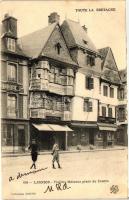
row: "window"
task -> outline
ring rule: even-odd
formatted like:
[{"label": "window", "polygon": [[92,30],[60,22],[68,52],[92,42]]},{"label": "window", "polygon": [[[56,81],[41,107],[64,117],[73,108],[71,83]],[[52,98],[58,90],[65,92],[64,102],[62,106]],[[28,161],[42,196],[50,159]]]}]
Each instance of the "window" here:
[{"label": "window", "polygon": [[85,86],[88,90],[89,88],[89,90],[94,88],[94,79],[90,77],[85,77]]},{"label": "window", "polygon": [[8,125],[7,126],[7,134],[6,145],[8,146],[12,146],[14,141],[13,139],[14,131],[14,126],[10,124]]},{"label": "window", "polygon": [[124,106],[122,109],[122,107],[120,108],[119,109],[118,113],[119,111],[118,116],[119,121],[125,121],[126,119],[126,114]]},{"label": "window", "polygon": [[114,98],[114,88],[110,87],[110,97],[113,98]]},{"label": "window", "polygon": [[118,91],[119,95],[118,98],[122,100],[123,98],[124,100],[124,89],[123,88]]},{"label": "window", "polygon": [[108,108],[108,117],[112,117],[112,108]]},{"label": "window", "polygon": [[8,38],[7,42],[7,46],[8,50],[13,51],[15,51],[16,46],[16,42],[15,39],[9,38]]},{"label": "window", "polygon": [[38,74],[38,78],[41,78],[41,74]]},{"label": "window", "polygon": [[92,112],[92,102],[87,99],[84,99],[83,111],[84,110],[86,112]]},{"label": "window", "polygon": [[61,46],[60,43],[58,43],[55,45],[55,49],[58,55],[59,55],[61,50]]},{"label": "window", "polygon": [[17,65],[12,63],[9,63],[7,69],[8,77],[8,81],[16,81],[17,79]]},{"label": "window", "polygon": [[14,95],[8,95],[7,104],[8,105],[7,110],[8,112],[8,116],[12,117],[16,117],[16,111],[17,105],[16,96]]},{"label": "window", "polygon": [[108,87],[104,85],[103,88],[103,94],[104,96],[108,96]]},{"label": "window", "polygon": [[102,116],[105,117],[106,117],[106,107],[102,106]]},{"label": "window", "polygon": [[95,64],[95,57],[91,55],[87,55],[87,65],[94,66]]}]

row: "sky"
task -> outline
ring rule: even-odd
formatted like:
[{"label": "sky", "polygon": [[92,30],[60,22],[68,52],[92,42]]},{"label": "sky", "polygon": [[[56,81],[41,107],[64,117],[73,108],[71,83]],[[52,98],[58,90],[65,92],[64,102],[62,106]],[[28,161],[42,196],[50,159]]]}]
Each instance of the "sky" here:
[{"label": "sky", "polygon": [[[126,24],[125,17],[125,1],[121,0],[105,1],[97,1],[93,0],[89,1],[84,0],[78,1],[69,0],[65,1],[5,1],[1,3],[1,19],[3,19],[5,13],[8,13],[18,19],[18,37],[22,36],[37,30],[43,28],[48,25],[48,16],[53,12],[57,12],[60,16],[60,24],[67,18],[75,21],[79,21],[82,26],[85,25],[88,29],[88,34],[92,41],[98,49],[106,47],[111,47],[115,58],[118,69],[122,69],[126,67],[126,31],[125,22]],[[114,8],[116,11],[95,11],[100,8],[107,8],[105,9]],[[77,12],[76,9],[87,9],[87,11]]]}]

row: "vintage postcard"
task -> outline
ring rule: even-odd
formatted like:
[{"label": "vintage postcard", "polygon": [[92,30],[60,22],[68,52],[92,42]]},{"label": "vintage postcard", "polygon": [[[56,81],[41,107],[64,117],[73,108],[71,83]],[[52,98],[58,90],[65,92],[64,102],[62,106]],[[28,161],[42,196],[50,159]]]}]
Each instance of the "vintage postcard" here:
[{"label": "vintage postcard", "polygon": [[64,1],[7,1],[1,1],[1,118],[1,138],[2,186],[2,200],[9,200],[75,199],[127,199],[128,195],[128,177],[127,169],[128,158],[127,107],[127,69],[126,46],[126,1],[122,0],[108,1],[104,0]]}]

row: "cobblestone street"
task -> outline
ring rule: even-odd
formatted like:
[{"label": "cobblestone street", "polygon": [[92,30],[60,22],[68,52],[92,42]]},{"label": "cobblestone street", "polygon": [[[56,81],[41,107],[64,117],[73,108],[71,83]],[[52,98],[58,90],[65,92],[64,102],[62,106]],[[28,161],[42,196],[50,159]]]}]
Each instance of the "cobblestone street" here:
[{"label": "cobblestone street", "polygon": [[[60,155],[60,163],[63,169],[52,169],[52,155],[39,155],[36,170],[39,170],[43,168],[47,168],[44,170],[38,171],[25,176],[25,175],[18,179],[17,178],[18,173],[24,174],[35,170],[29,170],[32,163],[30,156],[14,157],[10,158],[8,157],[2,158],[3,169],[3,173],[4,179],[3,178],[4,192],[4,197],[7,198],[10,194],[13,199],[27,199],[27,194],[30,199],[55,198],[60,198],[62,194],[65,198],[72,197],[77,198],[81,197],[82,198],[104,197],[103,194],[108,195],[113,198],[117,198],[117,196],[126,197],[122,194],[126,193],[127,183],[127,151],[125,148],[124,150],[104,151],[72,153],[65,153]],[[57,181],[65,181],[70,189],[65,190],[57,192],[55,188],[54,191],[44,193],[48,185],[55,187]],[[111,193],[110,188],[113,185],[117,185],[119,190],[117,193]],[[15,178],[14,180],[9,182],[9,177]]]}]

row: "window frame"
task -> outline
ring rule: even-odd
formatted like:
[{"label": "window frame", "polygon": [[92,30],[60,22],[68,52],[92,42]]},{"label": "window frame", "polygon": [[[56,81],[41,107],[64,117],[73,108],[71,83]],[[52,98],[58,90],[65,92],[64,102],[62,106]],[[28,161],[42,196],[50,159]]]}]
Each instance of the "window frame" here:
[{"label": "window frame", "polygon": [[[18,64],[14,62],[9,62],[8,60],[7,65],[7,81],[10,81],[17,82],[18,78]],[[15,77],[11,77],[10,74],[10,68],[9,70],[10,66],[14,66],[15,68]],[[12,72],[11,71],[11,73],[12,73]]]},{"label": "window frame", "polygon": [[[13,94],[8,94],[7,97],[7,115],[8,117],[12,117],[16,118],[17,116],[17,95]],[[12,98],[10,97],[14,98],[12,97],[15,97],[15,101],[10,99]],[[13,106],[14,104],[12,103],[16,102],[15,103],[15,106]],[[13,113],[12,111],[13,109]]]},{"label": "window frame", "polygon": [[110,87],[110,98],[114,98],[114,88],[112,87]]},{"label": "window frame", "polygon": [[94,78],[89,76],[85,76],[85,88],[89,90],[95,89],[94,88]]},{"label": "window frame", "polygon": [[113,116],[113,110],[110,106],[108,109],[108,117],[112,118]]},{"label": "window frame", "polygon": [[9,51],[15,52],[16,50],[16,40],[13,38],[9,38],[11,37],[7,38],[7,47]]},{"label": "window frame", "polygon": [[84,99],[83,106],[83,111],[86,112],[93,112],[93,102],[92,101],[88,99]]},{"label": "window frame", "polygon": [[[101,107],[102,111],[102,117],[106,117],[107,112],[106,107],[107,106],[103,106]],[[104,109],[105,109],[105,110],[104,111]]]},{"label": "window frame", "polygon": [[[103,96],[108,97],[108,86],[107,85],[103,85]],[[107,88],[106,93],[105,95],[105,88]]]}]

